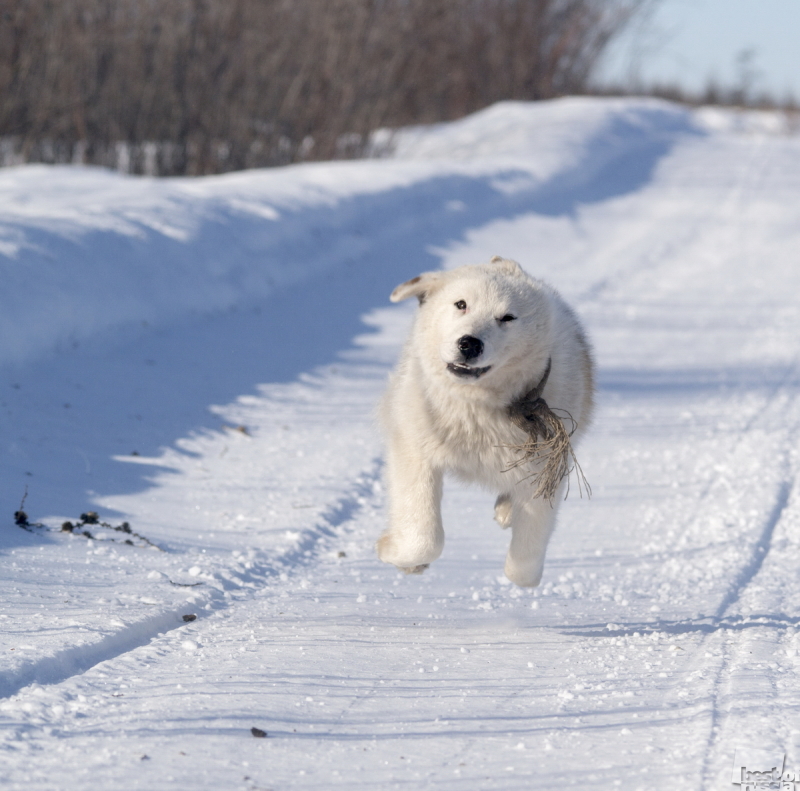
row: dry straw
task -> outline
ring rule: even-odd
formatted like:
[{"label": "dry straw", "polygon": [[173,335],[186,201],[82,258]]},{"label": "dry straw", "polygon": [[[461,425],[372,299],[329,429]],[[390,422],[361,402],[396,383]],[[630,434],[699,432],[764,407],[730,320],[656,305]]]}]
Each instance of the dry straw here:
[{"label": "dry straw", "polygon": [[[570,440],[578,425],[567,411],[560,410],[572,426],[568,432],[563,419],[541,398],[551,370],[551,360],[549,359],[545,372],[539,384],[509,406],[509,416],[513,423],[529,436],[523,444],[504,446],[520,453],[519,458],[509,464],[505,472],[528,464],[534,469],[527,477],[535,487],[533,498],[543,497],[552,502],[561,483],[574,469],[577,473],[578,487],[582,497],[584,486],[589,497],[591,490],[574,453]],[[568,484],[565,497],[570,493]]]}]

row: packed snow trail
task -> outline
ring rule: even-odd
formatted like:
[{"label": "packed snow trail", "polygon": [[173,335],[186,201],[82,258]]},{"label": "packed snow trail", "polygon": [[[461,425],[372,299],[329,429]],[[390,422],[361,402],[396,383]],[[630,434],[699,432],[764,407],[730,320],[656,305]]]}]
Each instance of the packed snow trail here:
[{"label": "packed snow trail", "polygon": [[[193,433],[160,454],[118,457],[154,473],[148,487],[96,488],[91,504],[105,514],[116,511],[168,553],[55,534],[32,535],[11,526],[3,533],[4,565],[16,571],[3,585],[8,667],[0,694],[0,771],[7,788],[274,788],[729,789],[735,749],[749,746],[786,756],[786,769],[800,771],[800,731],[792,722],[800,697],[798,444],[800,440],[800,271],[800,140],[756,130],[744,135],[718,129],[727,116],[706,114],[701,127],[687,114],[680,133],[648,126],[652,141],[615,160],[615,169],[639,174],[622,189],[598,196],[593,181],[574,184],[568,202],[560,181],[508,191],[510,204],[484,213],[446,191],[438,197],[470,222],[431,234],[414,205],[398,215],[399,236],[363,221],[364,247],[347,266],[282,289],[256,309],[160,328],[156,336],[83,342],[80,350],[14,369],[21,390],[50,393],[70,370],[84,384],[90,371],[112,372],[114,382],[133,382],[129,372],[162,366],[167,384],[180,378],[192,338],[210,342],[205,371],[230,371],[224,344],[242,343],[257,367],[259,354],[279,360],[273,383],[215,410],[226,428]],[[492,495],[452,484],[445,493],[445,554],[423,575],[409,577],[377,562],[372,546],[384,523],[379,445],[370,416],[413,313],[407,307],[373,309],[353,346],[293,382],[292,354],[308,361],[315,339],[356,291],[379,307],[378,292],[432,264],[419,260],[420,239],[449,267],[503,253],[552,282],[580,314],[594,342],[599,370],[598,416],[578,454],[595,496],[565,502],[539,590],[516,589],[501,574],[508,536],[492,521]],[[416,153],[479,152],[492,135],[467,137],[464,124],[418,132]],[[121,403],[158,412],[156,376]],[[62,425],[54,404],[33,403],[47,422]],[[293,349],[286,341],[304,324],[314,329]],[[102,445],[87,443],[92,465],[102,464]],[[537,105],[546,121],[561,105]],[[366,278],[372,260],[389,270]],[[173,621],[148,623],[147,609]],[[105,406],[100,418],[113,426],[115,413]],[[495,109],[496,136],[508,132]],[[587,120],[604,104],[587,102]]]}]

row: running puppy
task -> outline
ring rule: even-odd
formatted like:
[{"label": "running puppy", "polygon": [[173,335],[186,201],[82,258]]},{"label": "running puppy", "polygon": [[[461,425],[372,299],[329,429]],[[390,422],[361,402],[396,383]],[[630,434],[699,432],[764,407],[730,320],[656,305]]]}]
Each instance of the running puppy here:
[{"label": "running puppy", "polygon": [[[513,530],[504,574],[519,586],[539,585],[547,546],[574,461],[572,449],[589,425],[593,406],[593,364],[590,348],[575,314],[552,288],[526,274],[516,262],[496,257],[488,264],[463,266],[450,271],[426,272],[396,287],[390,298],[394,303],[415,296],[421,305],[408,341],[381,404],[381,418],[387,441],[387,479],[389,502],[389,527],[376,544],[380,559],[410,573],[419,573],[440,556],[445,541],[440,508],[443,472],[448,471],[498,492],[494,519]],[[559,458],[550,451],[560,442]],[[546,434],[552,428],[559,437]]]}]

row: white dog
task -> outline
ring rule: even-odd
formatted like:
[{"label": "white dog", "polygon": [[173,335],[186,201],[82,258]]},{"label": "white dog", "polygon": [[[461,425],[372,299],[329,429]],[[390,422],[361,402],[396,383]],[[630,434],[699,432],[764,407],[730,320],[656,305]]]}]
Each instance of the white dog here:
[{"label": "white dog", "polygon": [[512,404],[533,392],[563,418],[574,445],[589,425],[593,406],[593,364],[590,349],[576,316],[551,287],[527,275],[516,262],[496,257],[488,264],[464,266],[450,271],[426,272],[398,286],[390,296],[393,303],[416,295],[421,304],[410,336],[381,405],[381,417],[387,440],[387,478],[389,502],[389,527],[376,544],[380,559],[410,573],[420,573],[441,554],[444,542],[440,505],[445,470],[499,492],[494,519],[513,531],[505,565],[505,575],[519,586],[536,586],[540,582],[546,549],[555,522],[556,510],[568,480],[560,480],[555,497],[533,497],[536,489],[529,479],[542,469],[543,461],[514,466],[520,459],[519,449],[530,437],[510,419]]}]

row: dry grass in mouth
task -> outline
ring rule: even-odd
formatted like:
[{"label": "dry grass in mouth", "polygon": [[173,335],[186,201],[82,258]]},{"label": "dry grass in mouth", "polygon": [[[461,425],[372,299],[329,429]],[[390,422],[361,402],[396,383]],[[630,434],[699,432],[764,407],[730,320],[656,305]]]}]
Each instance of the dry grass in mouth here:
[{"label": "dry grass in mouth", "polygon": [[[534,468],[528,477],[535,486],[534,498],[543,497],[552,502],[562,481],[576,471],[580,495],[586,489],[587,495],[591,497],[591,488],[578,462],[571,444],[570,438],[577,428],[577,424],[568,412],[564,412],[566,418],[560,418],[541,396],[550,373],[552,361],[548,360],[547,368],[538,385],[509,406],[509,415],[513,423],[529,436],[523,444],[504,446],[519,453],[519,458],[508,465],[504,472],[529,464]],[[571,424],[571,430],[566,430],[565,419]],[[568,486],[565,497],[570,493]]]}]

